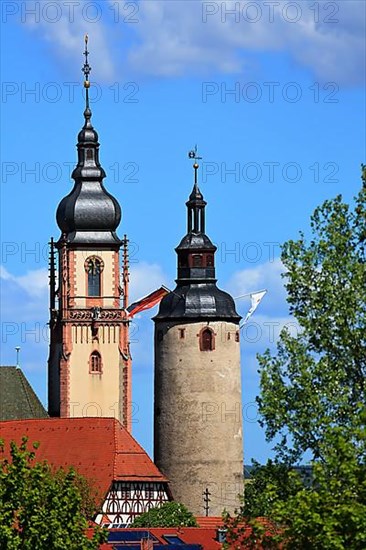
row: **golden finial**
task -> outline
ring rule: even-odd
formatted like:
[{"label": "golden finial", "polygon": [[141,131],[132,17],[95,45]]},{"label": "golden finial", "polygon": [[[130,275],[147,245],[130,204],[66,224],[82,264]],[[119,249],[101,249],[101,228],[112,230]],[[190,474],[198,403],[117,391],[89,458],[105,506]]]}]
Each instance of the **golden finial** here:
[{"label": "golden finial", "polygon": [[193,167],[195,171],[195,184],[197,184],[197,174],[199,166],[199,165],[197,162],[197,160],[201,160],[203,158],[199,156],[198,157],[197,149],[197,145],[196,145],[194,150],[189,151],[188,156],[190,159],[194,159],[195,161],[193,165]]},{"label": "golden finial", "polygon": [[89,64],[88,59],[89,52],[87,47],[88,45],[88,34],[85,34],[84,40],[85,42],[85,48],[84,52],[85,60],[84,64],[82,68],[82,72],[84,73],[85,78],[84,83],[84,87],[86,90],[86,108],[89,108],[89,97],[88,90],[90,87],[89,75],[91,71],[91,68]]}]

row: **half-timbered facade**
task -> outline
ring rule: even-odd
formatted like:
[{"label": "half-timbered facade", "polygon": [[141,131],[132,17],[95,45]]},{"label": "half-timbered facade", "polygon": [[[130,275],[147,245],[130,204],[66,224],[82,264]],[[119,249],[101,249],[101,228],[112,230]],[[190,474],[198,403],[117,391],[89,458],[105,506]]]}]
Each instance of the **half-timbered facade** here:
[{"label": "half-timbered facade", "polygon": [[36,452],[36,460],[46,460],[56,468],[73,466],[78,472],[88,479],[93,487],[97,490],[99,502],[99,511],[95,519],[96,523],[112,528],[130,525],[136,516],[171,499],[168,482],[155,465],[147,454],[126,429],[115,418],[80,418],[50,419],[24,420],[0,422],[1,437],[5,440],[7,453],[11,439],[20,443],[23,436],[27,436],[30,444],[38,440],[40,444]]},{"label": "half-timbered facade", "polygon": [[166,485],[165,483],[151,482],[120,482],[118,481],[113,483],[103,504],[101,512],[96,518],[96,523],[109,527],[124,527],[130,525],[136,517],[153,508],[158,507],[169,500]]}]

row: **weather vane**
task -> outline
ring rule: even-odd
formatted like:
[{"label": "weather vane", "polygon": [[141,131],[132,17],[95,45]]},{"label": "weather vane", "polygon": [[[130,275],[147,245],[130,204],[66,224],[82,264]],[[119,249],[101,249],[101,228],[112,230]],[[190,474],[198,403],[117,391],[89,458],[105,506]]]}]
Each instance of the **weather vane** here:
[{"label": "weather vane", "polygon": [[86,90],[86,107],[88,110],[89,106],[89,90],[90,86],[89,75],[91,71],[91,68],[89,64],[88,59],[89,52],[87,48],[88,42],[88,36],[86,33],[85,38],[85,48],[84,52],[85,60],[84,64],[82,68],[82,72],[84,73],[85,78],[84,83],[84,87]]},{"label": "weather vane", "polygon": [[202,159],[202,157],[198,156],[197,149],[197,144],[194,149],[194,150],[189,151],[188,156],[190,159],[194,159],[195,161],[193,165],[193,167],[195,171],[195,184],[197,184],[197,176],[199,165],[197,161]]}]

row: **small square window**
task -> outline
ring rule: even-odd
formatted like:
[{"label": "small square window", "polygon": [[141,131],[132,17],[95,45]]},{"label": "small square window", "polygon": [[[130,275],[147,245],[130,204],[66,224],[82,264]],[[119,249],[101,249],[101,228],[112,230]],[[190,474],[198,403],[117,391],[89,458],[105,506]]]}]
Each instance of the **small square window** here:
[{"label": "small square window", "polygon": [[193,255],[193,267],[202,267],[202,256],[200,255]]}]

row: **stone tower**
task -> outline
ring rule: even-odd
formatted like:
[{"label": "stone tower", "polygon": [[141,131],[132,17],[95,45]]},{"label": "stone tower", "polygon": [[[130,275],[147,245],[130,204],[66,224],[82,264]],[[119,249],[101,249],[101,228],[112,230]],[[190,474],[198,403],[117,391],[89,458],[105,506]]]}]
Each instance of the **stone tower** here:
[{"label": "stone tower", "polygon": [[[60,203],[57,210],[57,222],[62,234],[55,245],[51,240],[50,269],[50,345],[48,367],[48,390],[49,412],[50,416],[72,417],[93,416],[118,418],[129,430],[131,422],[131,362],[129,347],[127,307],[128,292],[127,239],[120,240],[116,233],[121,217],[121,209],[116,199],[106,191],[102,181],[106,175],[99,161],[99,150],[98,135],[91,123],[91,113],[88,96],[90,67],[88,63],[87,36],[86,39],[84,73],[86,94],[85,123],[78,136],[78,163],[72,174],[75,183],[73,189]],[[122,250],[124,265],[121,273],[120,267]],[[54,264],[58,251],[58,269]]]},{"label": "stone tower", "polygon": [[154,423],[154,452],[156,465],[169,478],[174,499],[183,503],[196,515],[221,515],[224,508],[232,510],[239,504],[238,495],[243,489],[243,453],[239,325],[240,317],[236,311],[233,297],[216,287],[215,268],[215,247],[205,232],[205,202],[197,184],[198,165],[194,151],[189,156],[194,159],[195,183],[187,204],[188,211],[187,232],[176,249],[178,260],[178,275],[175,289],[162,299],[158,313],[155,317],[155,400]]}]

